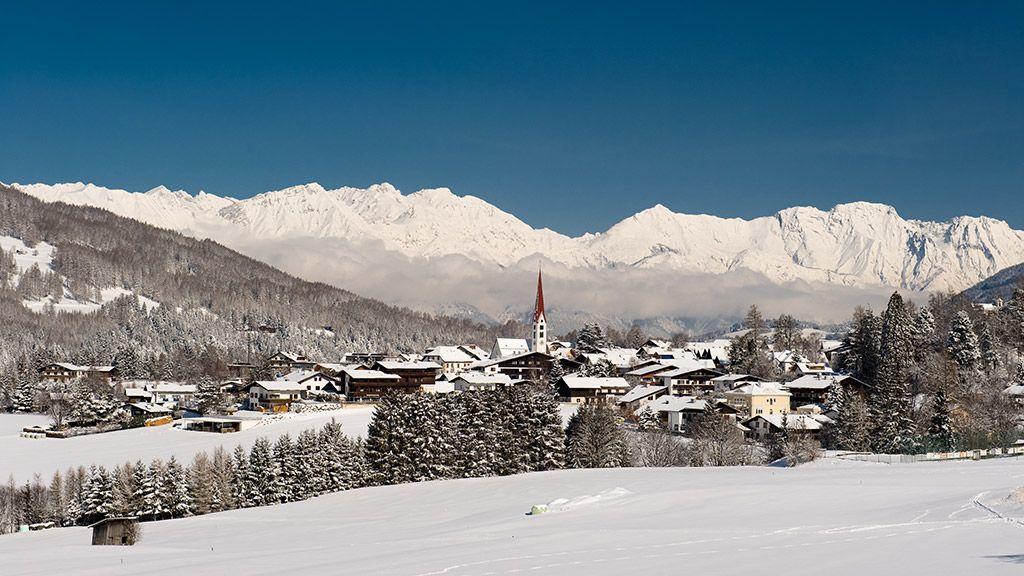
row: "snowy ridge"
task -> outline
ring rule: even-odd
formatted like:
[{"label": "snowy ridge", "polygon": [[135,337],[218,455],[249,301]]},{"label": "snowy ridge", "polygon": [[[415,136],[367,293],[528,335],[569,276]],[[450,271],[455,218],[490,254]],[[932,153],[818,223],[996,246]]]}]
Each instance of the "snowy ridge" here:
[{"label": "snowy ridge", "polygon": [[660,204],[622,220],[605,232],[572,238],[547,229],[536,229],[477,197],[456,195],[446,188],[428,189],[405,195],[387,182],[364,188],[326,189],[317,182],[259,194],[241,201],[200,192],[197,196],[160,187],[141,193],[77,183],[12,185],[43,200],[95,206],[154,225],[239,247],[247,241],[274,239],[338,239],[358,244],[369,243],[411,258],[466,257],[473,261],[507,267],[537,254],[571,268],[606,269],[641,268],[692,274],[720,274],[747,269],[780,284],[794,281],[821,282],[849,286],[894,287],[916,290],[962,290],[1002,269],[1024,261],[1024,232],[1013,230],[1006,222],[985,217],[958,217],[942,223],[902,219],[891,206],[864,202],[845,203],[826,211],[810,207],[787,208],[773,215],[749,220],[675,213]]}]

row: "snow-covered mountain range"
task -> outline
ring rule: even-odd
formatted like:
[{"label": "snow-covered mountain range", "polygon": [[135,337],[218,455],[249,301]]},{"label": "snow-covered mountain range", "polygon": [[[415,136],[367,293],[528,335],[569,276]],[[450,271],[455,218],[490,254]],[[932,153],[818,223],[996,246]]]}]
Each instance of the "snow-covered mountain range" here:
[{"label": "snow-covered mountain range", "polygon": [[244,200],[156,188],[142,194],[81,183],[13,185],[40,199],[100,207],[127,217],[201,237],[244,237],[264,239],[333,238],[359,243],[375,243],[406,256],[429,258],[458,254],[479,262],[508,266],[535,254],[570,267],[601,268],[643,268],[718,274],[745,268],[779,283],[797,280],[924,290],[963,289],[1008,266],[1024,262],[1024,232],[1013,230],[1006,222],[986,217],[960,217],[941,223],[902,219],[891,206],[861,202],[839,205],[828,211],[807,207],[788,208],[773,215],[747,220],[675,213],[660,204],[625,219],[604,232],[571,238],[548,229],[537,229],[474,196],[457,196],[446,188],[428,189],[405,195],[389,184],[328,190],[315,183],[263,193]]}]

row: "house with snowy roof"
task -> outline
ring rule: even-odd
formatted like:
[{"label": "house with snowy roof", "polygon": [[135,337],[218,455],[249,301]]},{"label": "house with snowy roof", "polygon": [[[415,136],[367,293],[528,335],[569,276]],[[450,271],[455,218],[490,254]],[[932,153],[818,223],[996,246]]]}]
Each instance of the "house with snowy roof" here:
[{"label": "house with snowy roof", "polygon": [[625,394],[618,398],[617,403],[621,409],[628,413],[635,412],[644,404],[667,394],[668,392],[667,387],[663,385],[646,385],[642,384],[635,386]]},{"label": "house with snowy roof", "polygon": [[54,362],[41,368],[39,372],[41,381],[69,382],[81,379],[94,378],[110,383],[116,376],[116,367],[109,365],[80,365],[68,362]]},{"label": "house with snowy roof", "polygon": [[791,394],[783,384],[778,382],[757,382],[747,384],[724,394],[727,403],[741,413],[749,415],[763,415],[782,414],[790,412],[790,402]]},{"label": "house with snowy roof", "polygon": [[852,376],[829,373],[827,374],[808,374],[786,383],[786,388],[791,394],[791,407],[798,407],[813,404],[824,404],[829,393],[835,386],[842,386],[846,392],[859,395],[862,399],[866,399],[868,392],[868,386],[863,382]]},{"label": "house with snowy roof", "polygon": [[319,371],[299,369],[300,370],[294,370],[276,379],[279,380],[292,382],[304,387],[305,391],[302,397],[316,396],[322,393],[339,394],[343,394],[344,387],[340,379]]},{"label": "house with snowy roof", "polygon": [[469,369],[472,364],[486,358],[487,356],[483,358],[474,354],[470,354],[467,350],[460,346],[436,346],[425,351],[422,357],[422,360],[435,363],[441,366],[441,371],[450,374],[455,374]]},{"label": "house with snowy roof", "polygon": [[488,373],[473,371],[469,371],[458,374],[449,379],[453,390],[462,392],[494,390],[500,387],[511,386],[516,382],[506,374],[500,373]]},{"label": "house with snowy roof", "polygon": [[567,375],[560,378],[556,384],[556,390],[562,402],[585,403],[610,404],[615,403],[619,397],[627,393],[631,387],[627,380],[621,377],[592,377]]},{"label": "house with snowy roof", "polygon": [[745,384],[755,382],[760,382],[764,379],[747,374],[724,374],[711,379],[714,392],[720,394],[733,390]]},{"label": "house with snowy roof", "polygon": [[423,360],[417,361],[403,361],[383,360],[373,364],[372,369],[382,372],[396,375],[400,377],[399,386],[402,392],[411,393],[421,390],[421,386],[428,386],[434,384],[441,370],[441,365],[433,362]]},{"label": "house with snowy roof", "polygon": [[266,359],[266,367],[276,376],[280,376],[296,369],[312,369],[317,363],[310,360],[303,354],[291,353],[280,351]]},{"label": "house with snowy roof", "polygon": [[511,357],[530,352],[530,347],[528,341],[522,338],[496,338],[495,342],[489,356],[489,360],[494,360]]},{"label": "house with snowy roof", "polygon": [[1007,387],[1003,390],[1003,394],[1007,396],[1015,402],[1017,406],[1024,408],[1024,384],[1020,383],[1016,383]]},{"label": "house with snowy roof", "polygon": [[250,408],[280,412],[288,411],[292,403],[301,399],[305,389],[301,384],[282,380],[257,381],[250,384],[246,389]]},{"label": "house with snowy roof", "polygon": [[710,381],[716,377],[721,376],[722,372],[697,363],[687,363],[683,366],[674,368],[658,374],[663,385],[667,387],[669,395],[697,395],[714,391],[714,384]]},{"label": "house with snowy roof", "polygon": [[760,414],[751,416],[741,423],[750,430],[747,435],[749,439],[761,441],[774,433],[780,433],[784,426],[790,435],[806,435],[814,439],[818,439],[824,426],[833,422],[830,418],[824,415],[811,415],[790,413],[786,414]]}]

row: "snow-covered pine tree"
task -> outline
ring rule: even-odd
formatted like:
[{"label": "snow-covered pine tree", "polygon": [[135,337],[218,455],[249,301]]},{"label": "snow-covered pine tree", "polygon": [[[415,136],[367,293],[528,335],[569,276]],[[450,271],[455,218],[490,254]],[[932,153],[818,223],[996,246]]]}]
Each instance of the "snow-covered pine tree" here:
[{"label": "snow-covered pine tree", "polygon": [[67,523],[66,513],[68,504],[67,499],[67,494],[65,488],[64,477],[58,469],[53,475],[48,490],[48,518],[58,526],[65,526]]},{"label": "snow-covered pine tree", "polygon": [[296,475],[292,483],[292,494],[297,501],[323,494],[325,490],[324,485],[326,467],[323,459],[324,453],[320,450],[318,433],[311,429],[306,429],[299,434],[294,445],[294,455]]},{"label": "snow-covered pine tree", "polygon": [[920,307],[914,317],[912,328],[912,336],[915,358],[918,362],[923,359],[927,353],[933,349],[933,342],[936,325],[935,318],[927,306]]},{"label": "snow-covered pine tree", "polygon": [[952,450],[955,442],[950,415],[948,402],[945,391],[940,388],[933,394],[932,403],[932,415],[928,431],[929,449],[933,451],[948,452]]},{"label": "snow-covered pine tree", "polygon": [[277,471],[272,455],[272,448],[268,438],[262,437],[255,441],[250,451],[248,466],[247,483],[248,492],[246,496],[246,500],[250,506],[260,506],[277,503]]},{"label": "snow-covered pine tree", "polygon": [[105,467],[90,466],[89,474],[85,482],[83,492],[83,499],[81,503],[81,510],[80,523],[89,524],[106,517],[110,513],[112,504],[112,483],[110,477]]},{"label": "snow-covered pine tree", "polygon": [[473,391],[448,395],[462,405],[459,429],[459,436],[463,439],[459,446],[457,468],[461,477],[483,477],[497,474],[496,429],[490,399],[495,395],[491,392],[481,391]]},{"label": "snow-covered pine tree", "polygon": [[565,433],[557,399],[554,394],[553,390],[530,390],[529,404],[531,411],[531,427],[533,431],[528,438],[531,442],[529,447],[530,463],[530,469],[534,471],[541,471],[561,469],[565,466]]},{"label": "snow-covered pine tree", "polygon": [[958,311],[952,321],[947,341],[947,351],[953,361],[957,364],[959,371],[962,375],[967,374],[976,369],[981,359],[979,342],[969,315],[965,310]]},{"label": "snow-covered pine tree", "polygon": [[576,468],[601,468],[622,466],[627,460],[627,448],[623,431],[619,428],[614,413],[607,407],[595,405],[583,405],[570,419],[566,434],[566,461],[569,466]]},{"label": "snow-covered pine tree", "polygon": [[232,474],[234,481],[232,485],[232,498],[237,508],[244,508],[257,505],[253,503],[249,499],[254,490],[251,484],[251,476],[248,455],[243,447],[240,445],[234,449],[232,460]]},{"label": "snow-covered pine tree", "polygon": [[298,499],[293,489],[299,474],[298,461],[294,452],[294,446],[288,433],[280,436],[274,444],[272,449],[273,471],[273,482],[271,486],[272,497],[270,497],[272,502],[291,502]]},{"label": "snow-covered pine tree", "polygon": [[171,513],[170,509],[166,504],[171,498],[165,495],[167,483],[164,481],[165,467],[161,461],[154,459],[149,465],[147,472],[147,480],[143,485],[143,507],[147,512],[150,519],[156,520],[169,518]]},{"label": "snow-covered pine tree", "polygon": [[995,340],[988,322],[982,321],[978,329],[978,335],[980,358],[980,367],[986,374],[991,375],[1001,364]]},{"label": "snow-covered pine tree", "polygon": [[225,394],[220,390],[220,385],[207,375],[201,375],[196,382],[197,387],[196,400],[198,411],[202,414],[217,414],[224,410],[227,404],[227,400]]},{"label": "snow-covered pine tree", "polygon": [[132,471],[134,492],[132,496],[132,500],[136,506],[130,513],[144,520],[153,518],[156,512],[148,507],[151,501],[152,503],[154,489],[153,482],[153,478],[150,474],[149,468],[139,460],[132,467]]},{"label": "snow-covered pine tree", "polygon": [[365,447],[366,464],[371,477],[367,480],[374,485],[387,485],[408,482],[415,476],[414,465],[405,446],[405,431],[409,426],[402,421],[403,397],[396,395],[386,395],[378,403],[370,422]]},{"label": "snow-covered pine tree", "polygon": [[192,498],[186,473],[181,464],[172,455],[166,465],[162,479],[162,487],[163,507],[172,518],[192,516]]},{"label": "snow-covered pine tree", "polygon": [[912,359],[910,320],[904,301],[898,293],[893,293],[882,319],[882,328],[880,352],[880,362],[875,380],[875,392],[871,395],[870,414],[873,425],[872,438],[874,450],[884,453],[902,453],[914,450],[914,421],[911,416],[908,389],[908,372]]}]

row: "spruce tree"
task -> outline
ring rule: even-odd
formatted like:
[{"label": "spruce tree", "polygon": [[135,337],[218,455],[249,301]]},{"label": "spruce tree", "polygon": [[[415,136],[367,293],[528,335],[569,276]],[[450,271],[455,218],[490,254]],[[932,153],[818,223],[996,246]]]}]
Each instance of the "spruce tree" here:
[{"label": "spruce tree", "polygon": [[911,416],[908,389],[908,372],[912,360],[910,320],[904,301],[898,293],[893,293],[882,319],[882,328],[880,352],[880,361],[871,396],[870,413],[873,424],[872,440],[875,450],[884,453],[902,453],[914,450],[914,422]]},{"label": "spruce tree", "polygon": [[947,351],[952,359],[957,365],[961,374],[965,375],[975,370],[981,359],[981,353],[978,338],[974,330],[972,321],[966,311],[961,310],[954,316],[947,341]]},{"label": "spruce tree", "polygon": [[928,432],[929,444],[929,448],[934,451],[943,452],[948,452],[952,450],[954,445],[954,437],[952,429],[949,407],[946,395],[944,390],[938,389],[933,396],[932,415]]},{"label": "spruce tree", "polygon": [[607,407],[587,404],[581,407],[570,419],[566,433],[566,460],[568,465],[575,468],[596,468],[617,467],[628,463],[628,450],[623,432],[616,422],[615,414]]},{"label": "spruce tree", "polygon": [[244,508],[256,505],[251,502],[250,498],[254,489],[251,484],[251,478],[248,455],[243,447],[240,445],[234,449],[232,460],[232,474],[234,481],[232,485],[232,498],[237,508]]},{"label": "spruce tree", "polygon": [[162,479],[162,488],[163,508],[171,518],[180,518],[192,515],[192,499],[185,471],[173,455],[167,462]]}]

